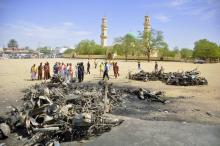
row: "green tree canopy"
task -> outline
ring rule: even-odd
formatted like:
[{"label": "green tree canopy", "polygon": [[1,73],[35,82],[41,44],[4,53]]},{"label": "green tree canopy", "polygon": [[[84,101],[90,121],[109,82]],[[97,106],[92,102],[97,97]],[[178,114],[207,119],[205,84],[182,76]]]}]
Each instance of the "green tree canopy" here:
[{"label": "green tree canopy", "polygon": [[127,34],[125,36],[116,38],[115,40],[115,44],[113,48],[114,51],[117,51],[117,53],[121,54],[123,53],[125,55],[126,61],[129,54],[134,55],[135,51],[135,47],[137,39],[135,36],[129,33]]},{"label": "green tree canopy", "polygon": [[65,49],[64,54],[72,54],[74,51],[74,49],[70,49],[70,48],[66,50]]},{"label": "green tree canopy", "polygon": [[149,32],[140,32],[139,35],[142,40],[142,42],[144,49],[143,49],[145,54],[147,55],[148,59],[149,62],[150,60],[150,55],[153,49],[154,50],[155,49],[166,48],[168,47],[167,43],[164,40],[164,39],[162,31],[159,31],[153,30]]},{"label": "green tree canopy", "polygon": [[41,47],[36,50],[39,51],[41,53],[45,54],[46,55],[50,55],[52,53],[51,48],[50,48],[46,46],[45,47]]},{"label": "green tree canopy", "polygon": [[193,55],[193,50],[187,48],[183,48],[180,50],[181,58],[187,59],[185,58],[191,58]]},{"label": "green tree canopy", "polygon": [[104,55],[106,53],[106,49],[101,47],[101,46],[95,43],[95,41],[91,40],[83,40],[81,41],[76,45],[75,50],[76,53],[82,55]]},{"label": "green tree canopy", "polygon": [[220,57],[220,49],[216,43],[208,41],[207,39],[202,39],[200,40],[195,42],[194,45],[194,51],[193,56],[196,58],[208,59],[209,58],[216,58]]}]

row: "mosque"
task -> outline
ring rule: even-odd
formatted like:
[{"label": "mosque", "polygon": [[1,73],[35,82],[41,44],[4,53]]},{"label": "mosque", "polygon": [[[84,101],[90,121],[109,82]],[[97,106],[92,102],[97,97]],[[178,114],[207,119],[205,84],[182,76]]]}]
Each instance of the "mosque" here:
[{"label": "mosque", "polygon": [[[101,29],[101,33],[100,37],[101,41],[101,46],[104,47],[108,47],[107,44],[107,37],[108,39],[107,32],[108,29],[107,24],[107,18],[104,16],[102,19]],[[150,18],[149,16],[145,16],[144,23],[144,32],[149,32],[151,31]],[[151,55],[149,56],[154,57],[156,57],[154,58],[158,57],[158,50],[154,49],[156,50],[151,51]]]}]

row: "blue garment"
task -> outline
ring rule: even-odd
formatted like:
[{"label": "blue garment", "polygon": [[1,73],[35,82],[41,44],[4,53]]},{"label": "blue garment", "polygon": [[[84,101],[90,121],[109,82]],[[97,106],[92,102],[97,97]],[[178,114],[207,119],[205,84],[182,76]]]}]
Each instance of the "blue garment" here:
[{"label": "blue garment", "polygon": [[56,63],[53,67],[54,74],[58,74],[58,65]]},{"label": "blue garment", "polygon": [[105,67],[104,71],[109,71],[110,69],[110,64],[106,64]]}]

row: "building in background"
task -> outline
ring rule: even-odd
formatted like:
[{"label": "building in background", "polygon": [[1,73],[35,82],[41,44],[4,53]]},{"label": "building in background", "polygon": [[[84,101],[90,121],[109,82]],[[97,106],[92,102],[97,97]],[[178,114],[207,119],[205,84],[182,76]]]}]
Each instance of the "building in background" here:
[{"label": "building in background", "polygon": [[39,53],[36,51],[32,50],[27,47],[23,48],[19,48],[17,41],[15,39],[11,39],[8,44],[8,45],[7,49],[6,47],[3,47],[3,51],[1,53],[1,57],[4,58],[14,58],[12,59],[21,58],[37,58],[39,57]]},{"label": "building in background", "polygon": [[[150,17],[149,16],[145,16],[144,23],[144,33],[150,33],[151,31]],[[152,51],[151,49],[150,56],[153,58],[157,58],[158,57],[158,53],[159,53],[158,49],[153,49]]]},{"label": "building in background", "polygon": [[107,22],[106,17],[104,17],[102,18],[101,31],[101,36],[100,34],[101,41],[101,45],[102,47],[106,47],[107,45]]}]

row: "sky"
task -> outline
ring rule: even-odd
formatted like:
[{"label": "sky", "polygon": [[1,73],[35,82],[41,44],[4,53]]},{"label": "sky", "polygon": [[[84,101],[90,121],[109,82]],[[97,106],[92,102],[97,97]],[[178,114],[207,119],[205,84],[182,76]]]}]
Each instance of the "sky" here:
[{"label": "sky", "polygon": [[0,48],[5,46],[6,47],[9,40],[13,38],[17,40],[20,47],[28,46],[34,49],[41,46],[60,47],[64,46],[73,47],[81,40],[85,39],[94,40],[100,45],[101,19],[105,15],[107,18],[108,32],[108,45],[112,45],[116,37],[123,36],[128,33],[132,33],[138,36],[138,31],[143,31],[144,16],[146,15],[150,16],[152,29],[163,31],[164,39],[168,44],[170,49],[175,47],[184,48],[194,48],[194,42],[205,38],[218,44],[220,44],[220,0],[0,0]]}]

